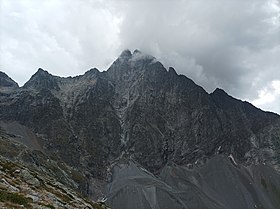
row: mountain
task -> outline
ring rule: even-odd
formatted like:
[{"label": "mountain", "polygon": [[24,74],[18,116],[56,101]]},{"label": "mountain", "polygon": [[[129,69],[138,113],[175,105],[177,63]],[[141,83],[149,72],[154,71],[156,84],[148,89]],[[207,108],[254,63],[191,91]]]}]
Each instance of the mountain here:
[{"label": "mountain", "polygon": [[[80,173],[81,178],[77,179],[70,177],[77,185],[77,189],[84,195],[95,199],[106,196],[110,205],[121,209],[164,208],[163,204],[177,204],[172,208],[233,208],[237,208],[236,202],[240,201],[240,208],[277,208],[280,191],[280,118],[277,114],[260,110],[249,103],[233,98],[220,88],[209,94],[185,75],[178,75],[173,67],[167,69],[155,58],[136,49],[133,53],[125,49],[106,71],[100,72],[96,67],[79,76],[64,78],[52,75],[46,71],[39,69],[24,86],[20,87],[5,74],[0,73],[0,126],[4,131],[13,136],[13,141],[24,144],[30,149],[52,157],[55,162],[62,163]],[[229,188],[237,186],[240,193],[224,188],[226,184]],[[221,170],[220,174],[215,178],[210,176]],[[226,191],[233,195],[225,195]],[[139,204],[132,206],[137,200]],[[186,204],[191,200],[192,204]]]}]

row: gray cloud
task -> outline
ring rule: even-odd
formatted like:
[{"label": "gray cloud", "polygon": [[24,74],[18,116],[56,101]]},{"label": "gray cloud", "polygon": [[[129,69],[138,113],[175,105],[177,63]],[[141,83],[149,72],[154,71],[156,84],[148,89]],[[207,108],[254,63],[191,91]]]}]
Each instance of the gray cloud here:
[{"label": "gray cloud", "polygon": [[68,1],[24,1],[16,0],[12,1],[6,0],[0,1],[1,9],[1,16],[0,21],[1,31],[0,66],[1,70],[5,71],[12,77],[22,84],[40,67],[44,68],[55,74],[63,76],[74,75],[79,74],[92,67],[98,67],[104,70],[115,57],[118,46],[118,27],[119,21],[102,2],[96,1],[80,1],[76,0]]},{"label": "gray cloud", "polygon": [[[220,86],[234,96],[251,101],[260,107],[280,113],[278,106],[280,100],[277,88],[272,86],[280,80],[280,5],[278,0],[215,0],[211,1],[197,0],[145,0],[141,1],[131,0],[122,0],[118,1],[108,0],[28,1],[14,1],[2,0],[0,16],[1,35],[0,68],[18,81],[23,84],[38,67],[45,68],[54,74],[65,76],[79,74],[92,67],[106,69],[121,51],[126,48],[133,49],[137,48],[156,57],[166,65],[175,67],[178,72],[186,75],[210,92]],[[267,100],[267,93],[273,94],[273,99]]]},{"label": "gray cloud", "polygon": [[[209,90],[213,89],[216,85],[222,85],[231,90],[237,89],[236,94],[240,88],[236,84],[247,86],[247,82],[242,80],[241,77],[249,75],[255,70],[249,66],[253,63],[248,63],[255,56],[266,56],[271,49],[279,45],[279,24],[276,26],[271,23],[272,19],[277,15],[268,3],[268,1],[239,1],[215,0],[208,4],[204,1],[164,1],[158,6],[159,1],[154,1],[152,5],[149,1],[135,2],[129,6],[129,11],[122,25],[120,38],[121,38],[125,47],[133,48],[139,45],[145,50],[157,55],[169,64],[177,65],[176,57],[186,60],[178,64],[177,69],[182,73],[188,74],[200,83],[201,73],[203,74],[203,84]],[[193,60],[203,72],[197,74],[194,69],[186,69],[189,60]],[[207,82],[212,79],[213,85]],[[277,61],[273,63],[280,65]],[[243,91],[238,94],[242,95]],[[173,57],[172,61],[169,57]]]},{"label": "gray cloud", "polygon": [[[257,0],[245,1],[237,0],[233,1],[223,0],[216,0],[209,2],[201,0],[193,1],[189,0],[183,1],[140,1],[129,3],[125,11],[126,16],[121,26],[121,33],[120,37],[124,47],[133,48],[140,46],[144,50],[155,55],[167,65],[175,66],[178,72],[186,75],[190,77],[209,91],[214,90],[217,86],[223,88],[231,94],[237,97],[253,101],[260,96],[258,93],[270,86],[273,80],[280,80],[280,65],[279,56],[280,58],[279,2],[275,1],[263,1]],[[279,111],[278,106],[280,100],[275,100],[270,104],[265,106],[259,105],[269,110]]]}]

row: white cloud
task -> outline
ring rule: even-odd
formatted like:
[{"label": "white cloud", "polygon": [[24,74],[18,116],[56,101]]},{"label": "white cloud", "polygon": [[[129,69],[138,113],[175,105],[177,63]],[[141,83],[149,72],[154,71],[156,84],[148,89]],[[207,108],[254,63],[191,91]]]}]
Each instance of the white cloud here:
[{"label": "white cloud", "polygon": [[[167,66],[173,66],[178,72],[191,78],[209,92],[219,87],[236,97],[256,101],[262,97],[260,93],[270,86],[273,80],[280,80],[280,61],[280,5],[278,0],[214,0],[210,1],[200,0],[145,0],[141,1],[129,0],[67,0],[40,0],[0,0],[0,69],[8,74],[22,85],[40,66],[54,74],[64,76],[82,74],[86,70],[93,67],[97,67],[102,70],[106,69],[122,50],[128,48],[132,50],[137,48],[156,57]],[[274,110],[273,103],[266,103],[266,109]],[[268,93],[264,92],[267,98],[273,98]]]},{"label": "white cloud", "polygon": [[97,67],[103,70],[107,68],[110,62],[115,58],[116,54],[119,49],[118,40],[119,26],[121,19],[113,14],[111,10],[99,1],[82,1],[76,0],[66,1],[62,0],[58,1],[24,1],[16,0],[12,1],[4,0],[1,3],[1,23],[0,21],[1,32],[0,43],[1,41],[0,56],[0,69],[7,73],[22,85],[39,67],[46,69],[52,73],[63,76],[80,74],[92,67]]},{"label": "white cloud", "polygon": [[279,107],[280,101],[280,80],[273,80],[268,86],[258,92],[258,98],[252,101],[253,104],[265,110],[274,111],[279,113],[280,111],[280,105]]}]

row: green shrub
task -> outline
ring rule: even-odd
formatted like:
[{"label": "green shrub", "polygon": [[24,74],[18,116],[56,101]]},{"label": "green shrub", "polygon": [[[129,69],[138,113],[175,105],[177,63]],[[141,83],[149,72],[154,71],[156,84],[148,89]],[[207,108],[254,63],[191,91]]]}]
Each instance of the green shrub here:
[{"label": "green shrub", "polygon": [[1,202],[5,202],[5,201],[21,205],[24,205],[26,207],[28,206],[28,202],[29,202],[28,198],[27,198],[22,195],[15,193],[10,193],[6,191],[0,191],[0,200]]},{"label": "green shrub", "polygon": [[51,209],[55,209],[55,207],[53,205],[40,203],[40,205],[47,207]]}]

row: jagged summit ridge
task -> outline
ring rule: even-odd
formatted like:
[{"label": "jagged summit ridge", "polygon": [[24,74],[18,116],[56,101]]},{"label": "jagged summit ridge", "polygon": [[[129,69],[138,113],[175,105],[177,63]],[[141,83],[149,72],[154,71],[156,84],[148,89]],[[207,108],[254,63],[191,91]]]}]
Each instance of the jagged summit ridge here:
[{"label": "jagged summit ridge", "polygon": [[133,54],[142,53],[139,49],[135,49],[133,52]]},{"label": "jagged summit ridge", "polygon": [[54,76],[47,71],[42,69],[43,68],[39,68],[37,72],[30,78],[30,80],[25,83],[23,87],[26,88],[34,89],[38,90],[45,89],[54,90],[52,89],[58,90],[59,88],[57,81],[57,77],[55,76]]},{"label": "jagged summit ridge", "polygon": [[119,57],[120,58],[124,59],[127,58],[129,58],[127,59],[131,58],[132,54],[130,50],[128,49],[124,49],[126,50],[122,51]]},{"label": "jagged summit ridge", "polygon": [[38,68],[37,73],[38,74],[49,74],[49,72],[41,68]]},{"label": "jagged summit ridge", "polygon": [[133,53],[128,49],[127,49],[123,51],[118,58],[117,61],[130,62],[132,65],[135,62],[140,61],[151,62],[155,62],[157,61],[156,58],[146,53],[142,52],[138,49],[135,49],[133,52]]},{"label": "jagged summit ridge", "polygon": [[[138,65],[143,65],[152,64],[156,62],[157,62],[156,58],[148,54],[142,52],[138,49],[135,49],[132,54],[132,52],[128,49],[127,49],[123,51],[122,52],[109,69],[110,72],[110,70],[114,65],[114,63],[123,62],[131,69],[140,69]],[[46,70],[42,68],[38,68],[37,72],[31,76],[30,80],[27,81],[24,85],[24,87],[29,88],[43,88],[41,87],[48,88],[52,88],[57,89],[57,85],[55,84],[55,80],[59,80],[59,77],[51,74]],[[96,68],[92,68],[84,73],[85,76],[93,75],[101,72]],[[84,75],[79,75],[75,77],[80,77]],[[70,76],[66,78],[76,78]],[[6,75],[6,74],[1,72],[1,73]]]}]

